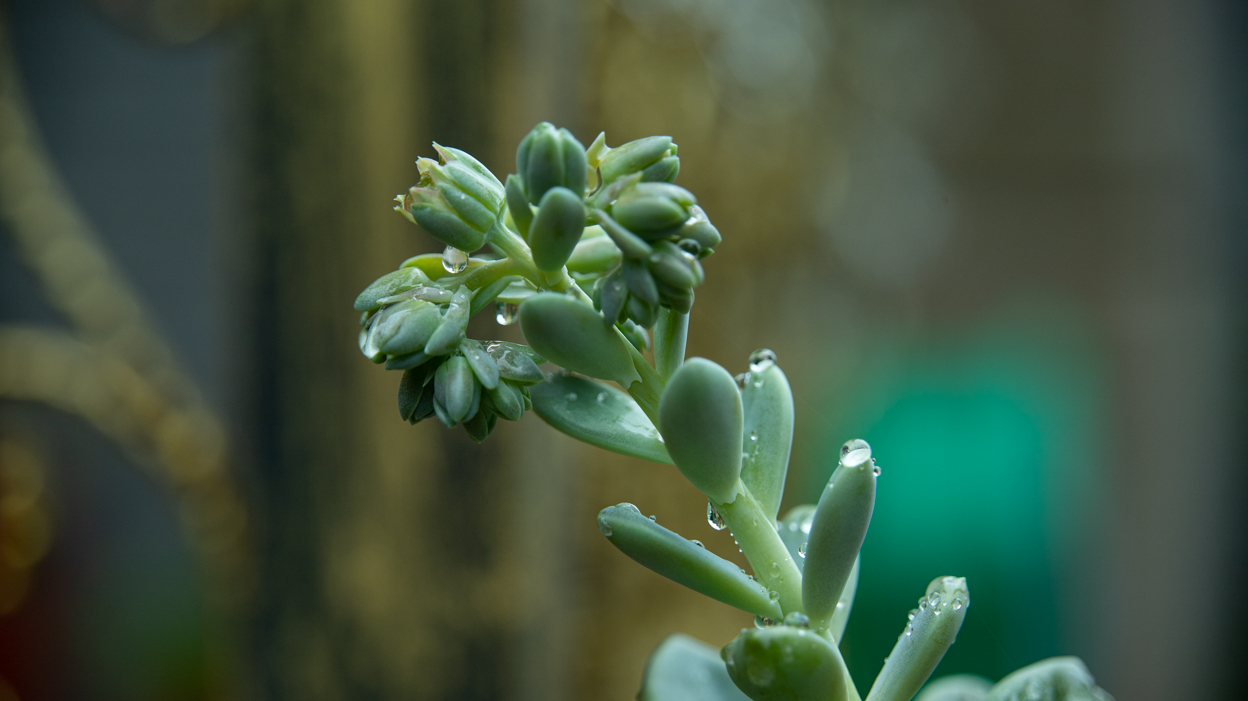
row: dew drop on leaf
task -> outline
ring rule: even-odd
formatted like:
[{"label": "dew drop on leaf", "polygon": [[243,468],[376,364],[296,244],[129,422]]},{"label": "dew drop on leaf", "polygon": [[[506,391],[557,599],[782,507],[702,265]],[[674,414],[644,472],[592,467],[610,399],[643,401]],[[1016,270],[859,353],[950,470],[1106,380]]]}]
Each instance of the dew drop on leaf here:
[{"label": "dew drop on leaf", "polygon": [[722,531],[726,527],[726,523],[721,514],[717,511],[712,503],[708,500],[707,509],[707,519],[710,526],[717,531]]},{"label": "dew drop on leaf", "polygon": [[516,320],[518,308],[516,304],[503,302],[495,302],[495,318],[497,323],[504,326],[512,324]]},{"label": "dew drop on leaf", "polygon": [[468,262],[468,254],[465,252],[452,246],[447,246],[444,250],[442,254],[441,260],[444,270],[449,273],[456,274],[462,272],[467,268]]}]

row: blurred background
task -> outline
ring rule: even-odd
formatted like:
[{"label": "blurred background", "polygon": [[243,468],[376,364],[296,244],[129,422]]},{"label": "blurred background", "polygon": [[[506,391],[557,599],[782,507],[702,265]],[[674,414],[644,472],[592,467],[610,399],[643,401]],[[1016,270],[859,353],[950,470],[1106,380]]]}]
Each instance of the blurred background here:
[{"label": "blurred background", "polygon": [[[633,699],[648,652],[673,631],[722,646],[750,617],[663,580],[614,551],[593,526],[598,509],[625,500],[728,557],[732,540],[705,524],[705,500],[673,469],[582,447],[529,416],[476,446],[460,432],[399,421],[393,402],[398,379],[358,356],[352,299],[368,282],[435,244],[389,209],[435,141],[473,152],[502,177],[513,170],[515,143],[541,119],[569,127],[586,145],[603,129],[610,143],[669,133],[680,144],[681,176],[724,235],[692,316],[689,350],[741,372],[752,349],[773,348],[795,389],[798,421],[786,505],[813,502],[847,438],[868,439],[884,472],[843,655],[866,690],[926,584],[937,575],[966,575],[975,603],[938,674],[974,672],[994,679],[1045,656],[1077,654],[1119,700],[1238,699],[1248,678],[1241,585],[1248,573],[1246,312],[1248,303],[1248,10],[1234,0],[1118,0],[993,3],[947,0],[6,0],[0,51],[0,699],[198,700],[203,699]],[[472,336],[520,339],[482,314]]]}]

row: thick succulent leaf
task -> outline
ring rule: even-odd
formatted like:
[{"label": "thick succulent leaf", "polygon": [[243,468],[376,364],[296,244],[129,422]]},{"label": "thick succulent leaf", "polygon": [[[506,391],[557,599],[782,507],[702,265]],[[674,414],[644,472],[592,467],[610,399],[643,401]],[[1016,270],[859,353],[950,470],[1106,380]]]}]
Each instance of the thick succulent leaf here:
[{"label": "thick succulent leaf", "polygon": [[987,695],[987,701],[1113,701],[1113,697],[1095,684],[1094,679],[1082,661],[1076,657],[1057,657],[1044,660],[1015,671],[996,684]]},{"label": "thick succulent leaf", "polygon": [[526,299],[520,306],[520,323],[525,336],[532,348],[544,357],[564,368],[596,378],[614,381],[627,388],[641,379],[632,361],[629,344],[613,326],[604,324],[601,316],[588,304],[558,293],[542,292]]},{"label": "thick succulent leaf", "polygon": [[622,552],[649,569],[695,591],[742,610],[771,618],[777,618],[783,615],[780,607],[764,586],[748,576],[737,565],[710,552],[706,548],[667,529],[646,517],[633,504],[621,504],[601,510],[598,517],[598,529]]},{"label": "thick succulent leaf", "polygon": [[916,701],[985,701],[992,686],[991,682],[979,676],[966,674],[948,676],[935,680],[927,684],[916,698]]},{"label": "thick succulent leaf", "polygon": [[652,654],[646,666],[641,690],[638,695],[638,701],[747,701],[747,697],[732,682],[717,649],[686,635],[676,634],[666,638]]},{"label": "thick succulent leaf", "polygon": [[729,503],[736,497],[742,461],[741,449],[743,420],[741,398],[732,376],[720,366],[706,359],[692,357],[673,373],[661,397],[659,409],[659,427],[669,453],[684,476],[698,489],[718,503]]},{"label": "thick succulent leaf", "polygon": [[722,653],[731,680],[754,701],[847,701],[850,697],[847,686],[849,677],[845,664],[837,648],[815,632],[797,627],[780,625],[759,629],[746,629],[723,649]]},{"label": "thick succulent leaf", "polygon": [[546,381],[531,387],[530,393],[534,409],[539,417],[558,430],[583,442],[621,454],[667,464],[673,464],[658,432],[636,403],[628,394],[608,385],[572,375],[552,375]]},{"label": "thick succulent leaf", "polygon": [[742,480],[769,516],[774,519],[777,515],[783,494],[794,432],[794,408],[792,392],[786,375],[773,360],[763,360],[751,366],[741,391],[744,414]]},{"label": "thick succulent leaf", "polygon": [[844,456],[820,498],[807,544],[802,586],[803,606],[814,628],[823,629],[832,617],[858,555],[869,525],[875,499],[876,477],[869,449],[851,452]]},{"label": "thick succulent leaf", "polygon": [[[969,607],[970,599],[965,579],[958,577],[939,577],[931,582],[889,656],[871,688],[867,701],[910,701],[924,685],[954,641]],[[1004,698],[1021,701],[1024,697],[1009,696]]]}]

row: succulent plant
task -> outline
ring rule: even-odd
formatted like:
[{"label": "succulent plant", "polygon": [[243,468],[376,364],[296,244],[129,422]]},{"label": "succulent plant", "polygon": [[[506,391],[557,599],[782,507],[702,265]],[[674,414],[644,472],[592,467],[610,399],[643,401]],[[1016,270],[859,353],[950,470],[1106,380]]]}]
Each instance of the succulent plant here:
[{"label": "succulent plant", "polygon": [[[441,254],[415,256],[365,289],[354,302],[361,315],[360,349],[372,361],[403,372],[398,400],[401,419],[414,423],[433,417],[450,427],[461,425],[474,440],[485,441],[499,419],[516,420],[531,408],[547,423],[574,438],[606,450],[675,466],[706,498],[711,527],[731,530],[753,574],[646,517],[632,504],[609,505],[598,514],[599,531],[624,554],[660,575],[754,616],[755,625],[718,649],[677,633],[651,655],[638,697],[644,701],[712,701],[748,698],[757,701],[862,701],[838,649],[852,608],[860,564],[858,555],[870,524],[880,472],[867,442],[850,440],[817,504],[799,505],[779,519],[794,430],[794,403],[788,379],[770,350],[755,351],[745,372],[735,376],[709,359],[684,357],[693,288],[705,280],[701,262],[721,244],[721,236],[690,192],[672,183],[680,171],[676,144],[667,136],[651,136],[608,149],[601,133],[587,150],[569,131],[542,122],[523,139],[517,152],[517,168],[504,185],[479,162],[464,152],[435,145],[441,160],[420,159],[421,183],[399,199],[398,210],[448,248]],[[971,601],[965,578],[944,575],[927,584],[867,696],[867,701],[922,701],[1110,700],[1076,658],[1054,658],[1021,669],[995,685],[966,674],[927,684],[967,615]],[[492,304],[499,324],[519,323],[529,345],[467,338],[468,319]]]}]

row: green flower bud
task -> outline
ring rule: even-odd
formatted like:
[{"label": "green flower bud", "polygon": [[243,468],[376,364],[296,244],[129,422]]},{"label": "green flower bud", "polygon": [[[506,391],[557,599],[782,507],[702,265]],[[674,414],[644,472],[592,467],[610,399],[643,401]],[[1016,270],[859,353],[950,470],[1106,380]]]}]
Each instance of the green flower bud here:
[{"label": "green flower bud", "polygon": [[380,300],[411,289],[418,286],[430,284],[430,280],[420,269],[414,268],[401,268],[380,277],[359,294],[354,303],[354,310],[364,312],[373,310],[381,306]]},{"label": "green flower bud", "polygon": [[712,553],[703,546],[686,539],[648,519],[633,504],[621,504],[603,509],[598,516],[598,527],[611,543],[636,562],[667,578],[714,599],[756,615],[777,618],[783,615],[778,603],[772,600],[767,588],[743,573],[737,565]]},{"label": "green flower bud", "polygon": [[541,201],[547,191],[554,187],[563,187],[573,192],[578,199],[585,195],[587,165],[585,148],[567,129],[558,129],[548,122],[543,122],[535,126],[519,145],[516,156],[517,170],[524,183],[528,201],[536,205]]},{"label": "green flower bud", "polygon": [[449,304],[440,324],[425,346],[424,351],[427,355],[433,356],[447,354],[457,347],[464,339],[469,316],[472,293],[466,286],[461,285]]},{"label": "green flower bud", "polygon": [[931,582],[896,644],[870,690],[867,701],[910,701],[918,692],[930,676],[954,641],[969,607],[969,594],[965,579],[957,577],[940,577]]},{"label": "green flower bud", "polygon": [[412,423],[417,423],[433,413],[434,386],[433,379],[437,364],[431,363],[405,371],[401,380],[398,392],[398,404],[400,415],[403,419]]},{"label": "green flower bud", "polygon": [[460,344],[459,349],[467,360],[478,380],[487,389],[495,389],[500,379],[498,363],[483,348],[479,342],[471,339],[466,339]]},{"label": "green flower bud", "polygon": [[722,238],[716,227],[712,224],[702,208],[696,204],[689,207],[690,216],[685,222],[677,234],[678,238],[691,240],[697,242],[703,251],[712,249],[720,244]]},{"label": "green flower bud", "polygon": [[461,421],[469,416],[472,405],[476,382],[467,359],[462,356],[453,356],[439,366],[435,374],[435,399],[445,409],[446,415],[452,425]]},{"label": "green flower bud", "polygon": [[1075,657],[1055,657],[1038,662],[1013,672],[992,687],[987,696],[987,701],[1029,701],[1036,698],[1045,701],[1113,701],[1112,697],[1098,686],[1082,661]]},{"label": "green flower bud", "polygon": [[505,190],[508,211],[517,231],[527,240],[529,230],[534,216],[526,195],[522,178],[514,173],[507,177]]},{"label": "green flower bud", "polygon": [[595,378],[615,381],[625,388],[640,380],[627,343],[613,326],[605,325],[601,316],[590,306],[565,295],[543,292],[528,298],[520,306],[520,323],[525,337],[538,353],[560,366]]},{"label": "green flower bud", "polygon": [[628,301],[629,295],[623,276],[622,271],[618,269],[600,280],[600,284],[597,286],[599,298],[599,308],[602,312],[604,320],[611,324],[617,323]]},{"label": "green flower bud", "polygon": [[593,209],[591,213],[595,219],[620,250],[624,258],[641,259],[648,257],[653,251],[652,247],[643,239],[634,234],[619,224],[604,211],[600,209]]},{"label": "green flower bud", "polygon": [[741,387],[742,402],[744,411],[743,448],[744,454],[741,479],[770,518],[775,518],[778,513],[786,479],[794,431],[794,408],[792,392],[785,374],[774,361],[774,353],[759,351],[750,356],[750,368]]},{"label": "green flower bud", "polygon": [[863,446],[844,454],[839,465],[820,498],[808,540],[802,585],[803,606],[815,630],[826,628],[836,610],[836,606],[849,578],[868,528],[875,500],[876,476],[870,449],[864,441],[851,441],[846,447]]},{"label": "green flower bud", "polygon": [[650,349],[650,337],[647,330],[630,319],[626,319],[620,326],[621,332],[630,343],[640,352],[644,352]]},{"label": "green flower bud", "polygon": [[422,158],[416,161],[422,177],[418,185],[411,188],[406,196],[396,197],[402,204],[397,208],[441,243],[469,252],[477,250],[484,244],[485,235],[495,223],[503,208],[505,193],[503,186],[483,165],[464,152],[434,144],[441,158],[441,164],[428,158]]},{"label": "green flower bud", "polygon": [[595,226],[586,229],[583,238],[578,242],[566,263],[568,270],[574,273],[593,273],[604,272],[612,269],[618,265],[622,258],[621,251],[611,238],[604,234],[591,237],[591,232],[603,232],[600,227]]},{"label": "green flower bud", "polygon": [[500,376],[518,385],[527,385],[539,383],[545,380],[545,375],[537,365],[546,361],[526,346],[519,344],[501,341],[491,341],[485,345],[485,350],[497,363]]},{"label": "green flower bud", "polygon": [[482,443],[492,432],[497,423],[498,416],[491,411],[481,410],[474,414],[471,418],[465,420],[462,425],[466,433],[477,443]]},{"label": "green flower bud", "polygon": [[649,303],[635,295],[630,296],[625,308],[626,316],[637,324],[646,327],[652,327],[657,319],[658,309],[657,303]]},{"label": "green flower bud", "polygon": [[511,421],[519,420],[523,416],[525,409],[523,395],[518,387],[509,381],[500,381],[494,388],[487,390],[490,401],[499,414],[504,418]]},{"label": "green flower bud", "polygon": [[626,286],[632,294],[650,305],[657,305],[659,301],[659,293],[652,275],[641,261],[633,259],[626,259],[622,266],[622,277]]},{"label": "green flower bud", "polygon": [[410,305],[408,312],[400,317],[395,331],[388,339],[380,341],[379,349],[390,356],[404,355],[421,351],[443,321],[437,305],[419,299],[394,306],[401,307]]},{"label": "green flower bud", "polygon": [[647,167],[641,171],[643,182],[674,182],[679,173],[680,165],[679,157],[675,156],[667,156]]},{"label": "green flower bud", "polygon": [[669,453],[684,476],[698,489],[717,503],[731,503],[736,497],[742,462],[742,439],[743,417],[741,398],[732,376],[720,366],[706,359],[692,357],[673,373],[661,397],[659,407],[659,429]]},{"label": "green flower bud", "polygon": [[726,664],[729,675],[737,686],[754,701],[846,701],[849,697],[847,685],[851,683],[843,660],[838,650],[824,638],[807,629],[784,625],[747,629],[722,649],[721,654]]},{"label": "green flower bud", "polygon": [[678,289],[685,289],[693,287],[700,282],[693,268],[696,263],[692,256],[682,250],[670,241],[657,241],[655,245],[655,251],[647,260],[647,267],[657,280]]},{"label": "green flower bud", "polygon": [[697,201],[685,188],[665,183],[642,182],[635,185],[623,192],[611,207],[611,216],[621,225],[645,239],[652,240],[673,235],[690,217],[690,207]]},{"label": "green flower bud", "polygon": [[610,183],[624,176],[642,171],[664,158],[676,155],[676,145],[672,143],[671,136],[651,136],[626,143],[610,150],[601,158],[599,167],[604,183]]},{"label": "green flower bud", "polygon": [[563,187],[552,187],[544,195],[529,232],[529,241],[534,262],[539,269],[545,271],[556,271],[561,269],[580,240],[585,228],[585,209],[580,196]]}]

